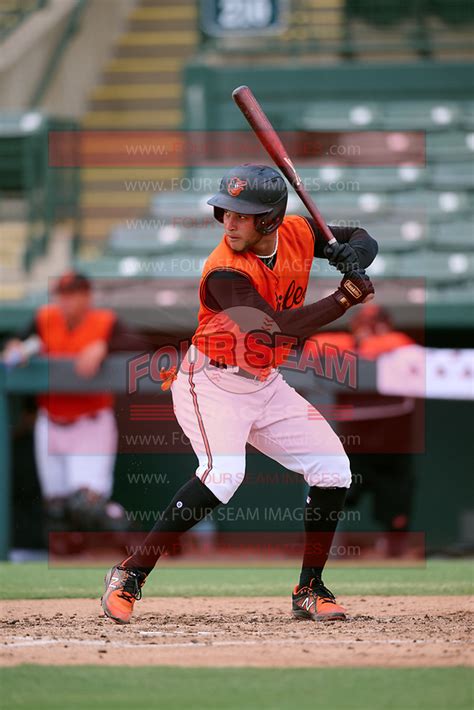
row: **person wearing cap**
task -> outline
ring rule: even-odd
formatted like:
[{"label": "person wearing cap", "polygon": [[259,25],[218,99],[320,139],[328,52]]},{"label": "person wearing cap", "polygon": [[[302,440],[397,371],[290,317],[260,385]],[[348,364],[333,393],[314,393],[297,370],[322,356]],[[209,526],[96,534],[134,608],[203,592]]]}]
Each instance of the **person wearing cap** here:
[{"label": "person wearing cap", "polygon": [[[375,290],[365,271],[377,254],[377,243],[363,228],[330,226],[334,241],[329,245],[312,218],[286,214],[288,191],[283,176],[269,165],[247,164],[233,167],[222,178],[218,192],[208,200],[225,233],[204,264],[200,280],[198,321],[191,345],[169,382],[176,418],[199,460],[193,476],[182,486],[159,516],[142,544],[106,573],[102,605],[105,615],[119,623],[130,623],[135,601],[141,598],[142,586],[164,552],[172,551],[182,536],[220,505],[227,505],[245,478],[247,443],[286,468],[303,476],[308,487],[303,516],[305,540],[299,581],[291,596],[292,614],[297,619],[333,621],[346,619],[346,612],[321,579],[351,480],[350,464],[339,439],[324,417],[286,382],[280,371],[303,343],[323,326],[343,316],[347,310],[373,297]],[[323,258],[345,274],[335,291],[316,302],[304,305],[314,258]]]},{"label": "person wearing cap", "polygon": [[[119,529],[125,527],[125,511],[116,503],[110,501],[113,485],[113,475],[118,439],[114,411],[114,396],[109,392],[87,393],[87,386],[82,393],[43,393],[37,397],[38,409],[34,433],[35,457],[48,530],[63,529],[66,523],[75,530]],[[50,358],[73,358],[75,373],[86,381],[96,375],[109,352],[116,350],[149,349],[150,345],[143,337],[133,333],[120,322],[113,310],[95,308],[93,304],[92,284],[86,276],[75,272],[68,272],[61,276],[53,288],[54,301],[38,309],[32,322],[20,339],[13,339],[7,343],[2,357],[6,363],[24,363],[36,348],[24,347],[26,343],[38,342],[37,351]]]}]

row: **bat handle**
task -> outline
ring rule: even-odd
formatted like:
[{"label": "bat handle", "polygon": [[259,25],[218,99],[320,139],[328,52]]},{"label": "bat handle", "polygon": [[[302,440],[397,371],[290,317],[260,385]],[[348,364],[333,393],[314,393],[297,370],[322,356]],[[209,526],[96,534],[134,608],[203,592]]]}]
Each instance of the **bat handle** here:
[{"label": "bat handle", "polygon": [[331,239],[327,241],[327,244],[330,245],[336,244],[338,243],[335,237],[332,237]]}]

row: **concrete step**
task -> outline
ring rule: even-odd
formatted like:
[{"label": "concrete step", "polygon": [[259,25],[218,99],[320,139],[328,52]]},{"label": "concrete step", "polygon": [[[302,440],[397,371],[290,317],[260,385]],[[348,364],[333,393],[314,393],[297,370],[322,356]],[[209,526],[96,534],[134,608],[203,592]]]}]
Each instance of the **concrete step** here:
[{"label": "concrete step", "polygon": [[109,73],[115,72],[126,73],[167,72],[176,72],[182,68],[183,60],[179,57],[164,57],[155,59],[149,58],[116,58],[111,59],[107,64],[105,71]]},{"label": "concrete step", "polygon": [[134,20],[128,23],[128,30],[134,33],[148,31],[164,31],[168,32],[191,31],[195,30],[196,23],[194,18],[183,20],[176,19],[166,20],[155,19],[149,20]]},{"label": "concrete step", "polygon": [[181,99],[183,91],[181,86],[174,84],[163,84],[162,83],[132,83],[108,85],[102,85],[97,87],[92,94],[92,100],[113,101],[119,100],[152,99]]},{"label": "concrete step", "polygon": [[22,300],[26,295],[26,282],[24,272],[12,272],[9,276],[2,274],[2,280],[0,283],[0,299],[3,301],[15,301]]},{"label": "concrete step", "polygon": [[194,29],[192,30],[182,30],[168,31],[164,30],[133,32],[124,33],[119,39],[117,45],[120,47],[132,47],[137,46],[142,47],[153,46],[151,47],[176,46],[182,47],[190,46],[195,47],[199,39],[199,33]]},{"label": "concrete step", "polygon": [[119,85],[124,85],[131,82],[135,82],[138,84],[148,84],[152,83],[157,85],[170,86],[181,86],[182,80],[182,71],[168,70],[156,72],[152,69],[139,72],[138,71],[130,72],[125,71],[121,72],[117,71],[111,72],[106,71],[102,77],[102,85],[110,86]]},{"label": "concrete step", "polygon": [[154,130],[170,128],[176,128],[182,124],[183,116],[183,111],[180,109],[158,110],[153,109],[149,110],[138,110],[129,109],[118,112],[113,110],[108,110],[92,111],[87,113],[83,121],[83,128],[136,129],[145,129]]},{"label": "concrete step", "polygon": [[131,110],[135,111],[144,110],[154,110],[159,111],[180,110],[182,106],[182,97],[174,99],[170,98],[169,99],[161,98],[150,99],[142,98],[130,99],[122,98],[98,100],[93,99],[90,103],[90,111],[95,112],[99,112],[112,110],[119,111],[126,111]]},{"label": "concrete step", "polygon": [[176,44],[164,45],[166,44],[155,44],[151,43],[142,45],[123,45],[117,46],[115,53],[115,57],[122,59],[134,59],[147,58],[156,60],[160,58],[166,59],[175,58],[180,59],[183,66],[184,60],[195,52],[196,45],[189,43],[180,45]]},{"label": "concrete step", "polygon": [[165,5],[161,3],[157,6],[152,6],[148,7],[143,5],[136,8],[132,11],[129,17],[129,21],[151,21],[156,20],[165,21],[178,20],[183,21],[192,19],[196,21],[198,13],[196,3],[186,3],[188,4],[169,3]]}]

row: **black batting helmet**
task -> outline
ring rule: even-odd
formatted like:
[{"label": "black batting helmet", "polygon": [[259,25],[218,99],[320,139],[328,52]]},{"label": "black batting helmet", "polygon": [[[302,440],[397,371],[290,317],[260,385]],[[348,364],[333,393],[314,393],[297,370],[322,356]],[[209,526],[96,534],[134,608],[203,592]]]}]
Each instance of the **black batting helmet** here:
[{"label": "black batting helmet", "polygon": [[264,235],[275,231],[283,221],[287,205],[288,193],[286,183],[280,174],[272,168],[264,165],[246,164],[229,169],[221,181],[218,193],[208,200],[208,204],[214,207],[214,216],[222,224],[224,211],[228,210],[242,214],[255,215],[255,227],[258,232]]}]

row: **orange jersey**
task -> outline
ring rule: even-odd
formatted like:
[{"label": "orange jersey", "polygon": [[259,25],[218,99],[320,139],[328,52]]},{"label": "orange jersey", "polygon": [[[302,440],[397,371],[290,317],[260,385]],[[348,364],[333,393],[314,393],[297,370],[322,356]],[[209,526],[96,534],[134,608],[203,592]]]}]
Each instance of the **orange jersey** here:
[{"label": "orange jersey", "polygon": [[220,360],[231,366],[238,365],[252,372],[266,366],[276,367],[284,362],[288,354],[288,348],[283,344],[275,345],[276,339],[269,336],[278,332],[278,328],[264,313],[248,313],[249,330],[268,331],[268,339],[262,340],[259,335],[253,343],[254,351],[249,343],[252,337],[251,333],[243,333],[231,318],[232,313],[216,312],[204,302],[206,282],[212,272],[224,270],[234,271],[247,277],[263,299],[276,311],[303,307],[314,256],[314,235],[306,219],[298,216],[287,216],[278,230],[278,252],[275,266],[270,270],[253,252],[237,253],[229,247],[224,236],[205,263],[200,284],[200,305],[197,328],[193,338],[193,344],[211,359]]},{"label": "orange jersey", "polygon": [[[42,341],[44,353],[51,357],[68,357],[75,356],[88,345],[97,340],[108,340],[116,318],[112,311],[95,309],[89,311],[79,325],[69,330],[63,314],[59,307],[55,305],[42,306],[38,311],[36,319],[38,333]],[[72,420],[80,416],[93,413],[101,409],[112,406],[114,400],[112,395],[108,393],[80,394],[61,394],[49,393],[38,396],[39,406],[48,411],[52,418]]]},{"label": "orange jersey", "polygon": [[415,344],[409,336],[402,332],[396,331],[390,331],[386,333],[370,336],[364,339],[359,348],[359,354],[363,357],[369,359],[374,359],[383,354],[399,348]]},{"label": "orange jersey", "polygon": [[358,348],[356,340],[351,333],[327,331],[310,337],[310,339],[316,343],[320,349],[327,345],[334,347],[340,352],[347,351],[356,352],[360,357],[368,359],[374,359],[384,353],[389,352],[398,348],[414,344],[414,342],[409,336],[402,332],[398,331],[389,331],[385,333],[366,336]]}]

